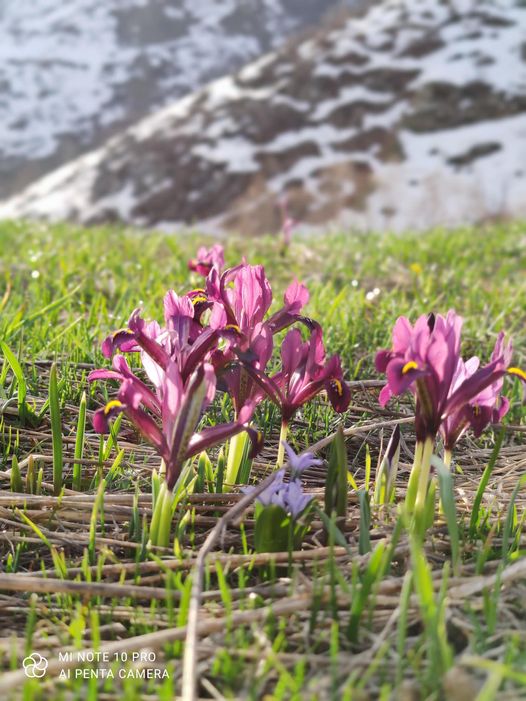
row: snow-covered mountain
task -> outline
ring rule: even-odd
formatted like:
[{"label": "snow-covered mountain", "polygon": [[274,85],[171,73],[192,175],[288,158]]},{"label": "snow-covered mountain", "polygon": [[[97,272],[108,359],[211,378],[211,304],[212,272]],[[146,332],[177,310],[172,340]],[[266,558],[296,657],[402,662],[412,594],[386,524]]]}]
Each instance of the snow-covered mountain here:
[{"label": "snow-covered mountain", "polygon": [[352,4],[352,0],[101,0],[0,0],[0,197],[12,193],[36,177],[98,145],[112,133],[201,86],[212,79],[232,72],[251,60],[280,45],[287,36],[317,23],[328,10]]},{"label": "snow-covered mountain", "polygon": [[526,6],[514,0],[385,0],[372,4],[361,16],[341,15],[335,23],[250,64],[236,74],[221,79],[163,109],[108,140],[104,146],[55,171],[0,207],[0,215],[70,219],[86,223],[117,220],[148,227],[199,223],[203,227],[258,233],[279,228],[278,198],[287,195],[291,214],[306,225],[325,227],[332,221],[362,227],[405,229],[454,224],[507,215],[526,216]]}]

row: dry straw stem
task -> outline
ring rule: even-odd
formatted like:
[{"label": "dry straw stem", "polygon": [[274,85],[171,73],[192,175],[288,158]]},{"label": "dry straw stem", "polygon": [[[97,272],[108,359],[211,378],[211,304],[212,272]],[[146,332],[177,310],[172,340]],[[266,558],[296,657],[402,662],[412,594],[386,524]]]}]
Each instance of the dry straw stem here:
[{"label": "dry straw stem", "polygon": [[[240,554],[216,555],[213,560],[208,566],[213,570],[217,565],[236,568],[248,565],[253,566],[287,563],[291,557],[294,562],[323,562],[329,554],[336,559],[343,558],[348,554],[345,548],[339,546],[334,548],[326,547],[318,547],[300,551],[277,553]],[[160,569],[158,562],[147,561],[138,563],[132,562],[99,566],[95,565],[88,568],[91,574],[99,574],[105,577],[119,577],[124,573],[141,574],[158,573]],[[192,556],[193,552],[187,553],[191,556],[185,559],[173,558],[162,560],[162,568],[168,570],[190,570],[196,565],[196,558]],[[25,578],[48,578],[55,574],[55,569],[28,572],[20,575]],[[86,568],[76,567],[68,569],[68,576],[73,577],[86,572]]]},{"label": "dry straw stem", "polygon": [[448,595],[451,600],[465,600],[466,598],[478,593],[487,588],[491,588],[500,581],[501,585],[510,583],[518,579],[526,578],[526,559],[521,559],[504,569],[500,575],[498,573],[490,575],[474,577],[469,580],[449,589]]}]

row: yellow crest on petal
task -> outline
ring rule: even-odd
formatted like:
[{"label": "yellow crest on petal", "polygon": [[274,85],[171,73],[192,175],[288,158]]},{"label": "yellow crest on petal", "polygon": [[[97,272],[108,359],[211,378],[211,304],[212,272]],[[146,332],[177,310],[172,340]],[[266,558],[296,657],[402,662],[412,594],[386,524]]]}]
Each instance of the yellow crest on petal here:
[{"label": "yellow crest on petal", "polygon": [[331,383],[336,389],[339,396],[342,396],[343,392],[343,390],[342,383],[336,378],[331,381]]},{"label": "yellow crest on petal", "polygon": [[115,408],[119,408],[123,406],[122,402],[118,400],[113,400],[109,402],[108,402],[104,408],[104,413],[105,415],[109,414],[111,410]]}]

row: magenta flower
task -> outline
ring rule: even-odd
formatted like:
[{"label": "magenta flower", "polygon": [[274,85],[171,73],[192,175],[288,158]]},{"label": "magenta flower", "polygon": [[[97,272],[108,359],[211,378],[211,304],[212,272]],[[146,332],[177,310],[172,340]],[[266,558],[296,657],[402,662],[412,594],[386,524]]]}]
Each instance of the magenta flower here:
[{"label": "magenta flower", "polygon": [[212,350],[216,343],[219,335],[215,329],[203,328],[196,314],[197,306],[204,303],[203,294],[193,293],[179,297],[174,291],[169,291],[164,297],[164,310],[165,326],[161,327],[156,321],[147,323],[141,318],[140,309],[135,309],[130,317],[127,328],[118,331],[105,339],[102,345],[102,353],[109,358],[117,349],[126,352],[140,352],[145,371],[154,385],[162,381],[162,372],[172,359],[176,359],[184,380],[190,375]]},{"label": "magenta flower", "polygon": [[308,301],[308,290],[295,280],[285,292],[283,307],[266,320],[266,316],[272,302],[272,291],[263,267],[243,264],[227,271],[221,277],[213,271],[207,280],[207,294],[213,305],[210,321],[210,326],[225,339],[225,348],[213,354],[212,359],[217,370],[223,369],[221,378],[232,397],[236,411],[248,400],[260,401],[263,395],[253,375],[263,376],[273,351],[273,335],[301,318],[299,313]]},{"label": "magenta flower", "polygon": [[399,317],[393,331],[393,346],[391,350],[380,351],[376,357],[377,370],[386,374],[387,382],[380,395],[380,402],[383,407],[392,395],[399,395],[410,389],[417,396],[415,424],[418,441],[436,436],[443,421],[466,410],[484,391],[500,382],[505,374],[517,375],[525,380],[526,376],[519,368],[509,368],[510,359],[508,350],[498,344],[490,363],[481,368],[468,367],[469,374],[459,368],[462,319],[451,310],[446,317],[439,315],[420,316],[413,328],[407,318]]},{"label": "magenta flower", "polygon": [[[503,383],[503,377],[501,377],[483,390],[457,412],[447,416],[441,425],[440,430],[444,440],[445,451],[450,453],[461,436],[470,428],[474,434],[478,438],[490,423],[499,423],[509,410],[509,400],[501,394]],[[473,357],[467,361],[459,360],[451,386],[450,395],[454,394],[462,385],[466,379],[472,377],[479,367],[480,363],[478,357]],[[492,363],[501,359],[506,368],[510,366],[513,349],[511,341],[504,345],[504,333],[500,332],[491,357]]]},{"label": "magenta flower", "polygon": [[304,342],[299,330],[293,329],[287,333],[281,348],[282,370],[272,377],[272,384],[268,383],[270,396],[281,406],[283,423],[288,423],[300,407],[312,399],[323,390],[326,390],[329,399],[335,411],[340,413],[346,410],[350,401],[350,390],[344,379],[339,356],[335,355],[326,360],[321,328],[316,322],[311,322],[313,328],[309,340]]},{"label": "magenta flower", "polygon": [[423,534],[425,527],[424,514],[428,492],[430,470],[436,435],[441,429],[445,444],[444,461],[450,464],[452,447],[465,430],[471,426],[477,435],[494,416],[501,418],[507,409],[507,402],[500,398],[503,377],[507,374],[518,376],[526,382],[526,374],[518,368],[511,367],[511,344],[504,346],[503,335],[499,336],[490,363],[481,368],[477,357],[464,363],[460,355],[462,319],[450,309],[446,317],[439,315],[420,316],[413,327],[405,317],[400,317],[394,325],[391,350],[380,351],[376,357],[377,370],[386,374],[387,382],[380,395],[380,404],[385,405],[391,396],[401,394],[408,390],[416,396],[415,427],[417,439],[413,465],[407,487],[406,505],[410,512],[414,511],[416,528]]},{"label": "magenta flower", "polygon": [[202,247],[199,248],[195,259],[191,259],[188,263],[188,268],[192,271],[196,272],[204,277],[207,277],[211,270],[215,269],[218,273],[222,273],[225,263],[223,246],[219,244],[215,244],[209,249]]},{"label": "magenta flower", "polygon": [[265,321],[266,315],[272,303],[272,291],[264,270],[263,266],[242,264],[225,272],[222,276],[212,273],[207,280],[206,292],[213,306],[210,324],[213,328],[234,330],[238,335],[237,344],[243,351],[248,348],[261,329],[262,324],[266,323],[273,334],[289,326],[300,318],[300,312],[309,300],[309,295],[306,287],[297,281],[292,282],[284,294],[284,306]]},{"label": "magenta flower", "polygon": [[[259,335],[255,336],[252,346],[246,352],[240,352],[235,349],[223,354],[215,354],[213,359],[217,361],[219,356],[218,366],[223,368],[220,374],[220,382],[231,396],[236,416],[241,408],[248,400],[257,403],[264,397],[258,384],[247,370],[247,367],[256,372],[263,374],[272,354],[273,348],[273,337],[267,325],[263,324],[259,330]],[[228,363],[229,357],[232,362]]]},{"label": "magenta flower", "polygon": [[207,290],[209,299],[214,303],[210,323],[213,328],[231,328],[239,333],[243,341],[248,342],[257,334],[256,330],[263,321],[272,302],[272,293],[270,285],[265,275],[263,266],[259,265],[254,266],[242,264],[225,272],[222,276],[212,275],[207,280]]},{"label": "magenta flower", "polygon": [[[129,366],[127,361],[123,355],[117,354],[112,360],[113,369],[98,369],[91,372],[88,377],[88,381],[103,380],[115,380],[122,383],[129,382],[129,391],[133,390],[142,397],[142,403],[154,412],[159,412],[161,406],[158,396],[143,382],[134,374]],[[101,422],[104,418],[100,415],[97,421]],[[101,427],[107,424],[99,423]],[[102,433],[107,431],[98,431]]]},{"label": "magenta flower", "polygon": [[161,380],[157,386],[155,395],[119,361],[119,371],[96,371],[90,374],[89,380],[106,378],[122,380],[121,386],[116,399],[111,401],[104,407],[95,412],[93,422],[95,430],[100,433],[108,432],[110,419],[120,413],[124,413],[164,460],[166,467],[166,483],[169,490],[173,489],[185,461],[195,455],[245,430],[250,434],[255,451],[260,446],[261,436],[247,425],[251,418],[255,406],[247,404],[239,412],[236,421],[207,428],[200,432],[195,432],[203,411],[214,398],[216,381],[213,367],[207,363],[200,364],[185,383],[176,362],[170,360],[160,376]]},{"label": "magenta flower", "polygon": [[298,320],[306,323],[310,322],[299,314],[309,301],[309,294],[306,286],[294,279],[285,292],[283,299],[284,303],[282,307],[270,317],[267,323],[272,331],[272,333],[276,333],[288,327]]},{"label": "magenta flower", "polygon": [[308,321],[312,330],[309,341],[303,342],[301,334],[296,328],[287,333],[281,348],[282,370],[271,378],[249,365],[245,365],[245,370],[259,387],[259,397],[265,395],[281,408],[282,421],[277,461],[278,468],[282,464],[284,457],[284,447],[290,421],[299,408],[312,399],[324,389],[334,409],[340,413],[347,409],[350,401],[350,390],[344,379],[339,356],[333,356],[326,361],[321,328],[316,322]]}]

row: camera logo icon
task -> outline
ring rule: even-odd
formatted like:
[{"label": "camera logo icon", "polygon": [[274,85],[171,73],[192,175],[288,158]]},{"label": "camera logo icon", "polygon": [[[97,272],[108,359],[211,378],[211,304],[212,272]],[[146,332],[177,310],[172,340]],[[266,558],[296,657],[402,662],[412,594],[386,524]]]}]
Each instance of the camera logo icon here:
[{"label": "camera logo icon", "polygon": [[48,660],[38,653],[32,653],[23,660],[23,667],[26,676],[30,678],[41,678],[45,675],[48,665]]}]

